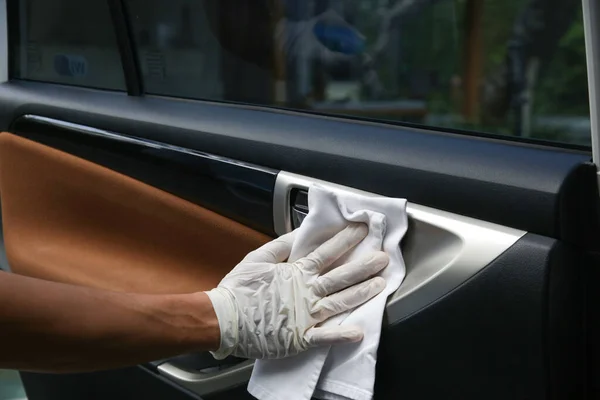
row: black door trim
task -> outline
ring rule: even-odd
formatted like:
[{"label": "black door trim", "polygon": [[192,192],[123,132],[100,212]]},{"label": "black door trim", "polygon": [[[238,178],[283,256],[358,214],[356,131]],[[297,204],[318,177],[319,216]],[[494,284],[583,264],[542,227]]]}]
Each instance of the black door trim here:
[{"label": "black door trim", "polygon": [[591,221],[595,224],[593,197],[581,197],[581,187],[595,187],[595,174],[587,174],[593,167],[590,153],[563,149],[436,132],[424,128],[420,129],[334,118],[255,107],[176,99],[152,96],[134,97],[121,93],[33,82],[14,81],[0,85],[0,100],[5,110],[0,119],[0,127],[9,130],[17,118],[29,113],[112,131],[230,158],[274,169],[287,171],[393,197],[404,197],[416,203],[527,231],[577,243]]}]

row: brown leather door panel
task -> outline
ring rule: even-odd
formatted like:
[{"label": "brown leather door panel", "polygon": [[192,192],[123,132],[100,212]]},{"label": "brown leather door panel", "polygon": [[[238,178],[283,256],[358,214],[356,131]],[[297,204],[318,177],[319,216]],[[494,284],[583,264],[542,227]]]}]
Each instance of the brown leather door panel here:
[{"label": "brown leather door panel", "polygon": [[6,251],[11,269],[17,273],[40,278],[119,291],[130,291],[146,293],[178,293],[206,290],[215,286],[226,273],[250,251],[268,241],[269,237],[211,211],[104,167],[9,133],[0,133],[0,191]]}]

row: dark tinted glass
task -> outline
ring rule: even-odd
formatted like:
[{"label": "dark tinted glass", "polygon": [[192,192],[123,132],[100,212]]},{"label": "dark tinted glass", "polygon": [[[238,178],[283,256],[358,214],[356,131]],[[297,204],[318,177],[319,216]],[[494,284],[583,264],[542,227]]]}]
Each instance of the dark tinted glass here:
[{"label": "dark tinted glass", "polygon": [[147,92],[164,95],[280,106],[305,110],[415,123],[447,129],[457,129],[585,144],[590,140],[589,115],[581,0],[439,0],[435,1],[379,0],[127,0]]},{"label": "dark tinted glass", "polygon": [[125,86],[119,53],[108,6],[106,0],[32,0],[22,1],[14,0],[9,2],[9,11],[11,51],[11,74],[13,78],[117,90],[124,90]]}]

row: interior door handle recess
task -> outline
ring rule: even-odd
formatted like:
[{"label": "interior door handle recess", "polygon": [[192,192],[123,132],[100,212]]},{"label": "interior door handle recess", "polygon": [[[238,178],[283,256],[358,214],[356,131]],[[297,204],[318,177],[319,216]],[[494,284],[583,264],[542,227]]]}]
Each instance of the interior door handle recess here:
[{"label": "interior door handle recess", "polygon": [[308,192],[305,190],[293,189],[290,194],[291,220],[292,228],[295,229],[300,226],[304,219],[308,214]]},{"label": "interior door handle recess", "polygon": [[[526,232],[408,202],[407,207],[409,227],[401,245],[406,267],[406,276],[400,288],[388,298],[385,324],[396,323],[434,302],[460,285],[485,267],[522,237]],[[278,175],[275,186],[273,205],[274,229],[279,236],[299,226],[308,213],[307,190],[314,183],[342,191],[356,193],[368,196],[381,196],[375,194],[282,171]],[[168,362],[158,366],[158,372],[202,396],[247,382],[251,374],[253,362],[244,361],[238,364],[220,371],[208,373],[197,373],[186,371]]]}]

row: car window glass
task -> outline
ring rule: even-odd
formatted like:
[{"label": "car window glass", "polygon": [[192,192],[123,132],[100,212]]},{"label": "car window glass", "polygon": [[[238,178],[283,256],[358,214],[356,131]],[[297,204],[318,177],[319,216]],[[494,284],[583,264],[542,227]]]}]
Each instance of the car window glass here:
[{"label": "car window glass", "polygon": [[11,19],[19,22],[11,29],[10,36],[12,49],[11,70],[12,78],[49,82],[116,90],[125,90],[125,85],[119,52],[107,2],[103,0],[59,0],[53,1],[39,0],[17,1],[11,1]]},{"label": "car window glass", "polygon": [[[430,127],[471,131],[589,145],[590,125],[581,1],[575,0],[384,0],[125,0],[145,91],[149,94],[265,105],[365,118],[421,124]],[[113,87],[123,84],[121,73],[109,67],[101,76],[91,73],[95,64],[114,65],[117,54],[113,39],[101,21],[107,10],[95,2],[85,2],[85,15],[90,15],[90,8],[97,7],[95,20],[83,18],[81,2],[62,0],[74,6],[60,21],[69,21],[78,28],[54,28],[62,34],[55,41],[63,46],[52,51],[41,45],[47,33],[29,33],[31,39],[20,46],[27,55],[27,69],[19,73],[24,78],[86,83],[81,77],[64,76],[56,72],[56,65],[66,65],[67,76],[88,64],[89,85]],[[40,15],[52,15],[45,2],[38,0],[29,3],[40,8]],[[94,46],[81,42],[82,33],[89,34]],[[29,18],[33,20],[35,13],[28,10]],[[103,31],[95,36],[91,31]]]}]

